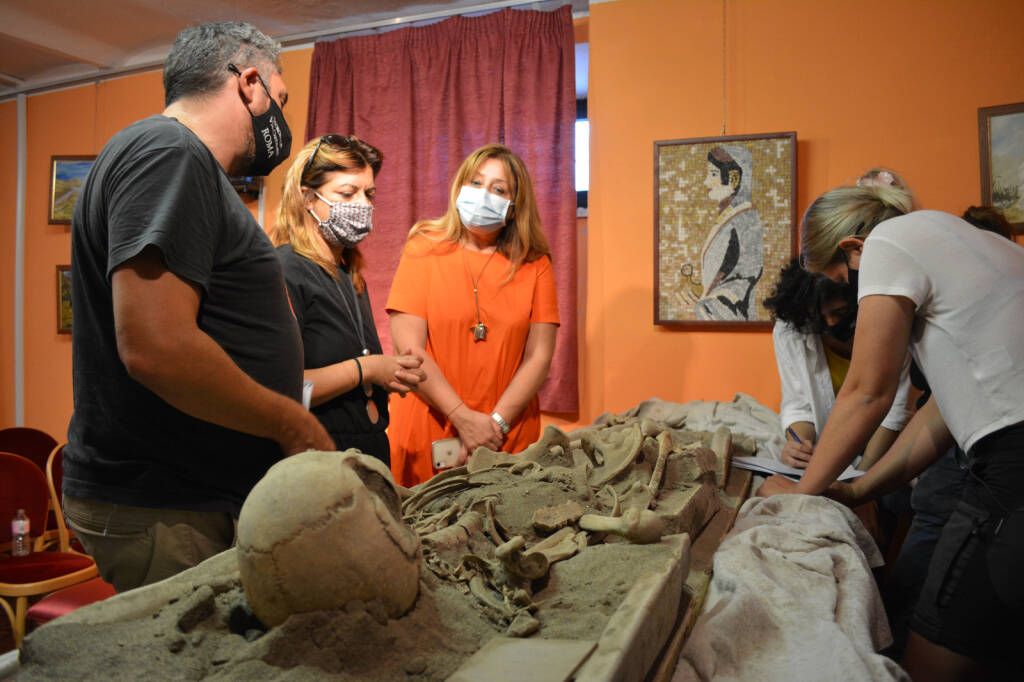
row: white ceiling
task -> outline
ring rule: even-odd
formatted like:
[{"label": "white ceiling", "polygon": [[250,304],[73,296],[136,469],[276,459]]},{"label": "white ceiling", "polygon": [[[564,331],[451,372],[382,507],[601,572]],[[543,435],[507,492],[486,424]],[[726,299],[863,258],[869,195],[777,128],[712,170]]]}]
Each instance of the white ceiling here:
[{"label": "white ceiling", "polygon": [[[0,99],[112,75],[155,68],[161,64],[178,32],[188,26],[208,21],[228,20],[249,22],[286,46],[313,43],[316,39],[355,30],[383,30],[396,24],[429,20],[453,14],[489,11],[512,5],[547,9],[571,3],[576,14],[587,12],[588,0],[547,0],[540,2],[517,0],[245,0],[0,0]],[[584,93],[586,86],[586,55],[577,50],[578,84],[581,65]]]}]

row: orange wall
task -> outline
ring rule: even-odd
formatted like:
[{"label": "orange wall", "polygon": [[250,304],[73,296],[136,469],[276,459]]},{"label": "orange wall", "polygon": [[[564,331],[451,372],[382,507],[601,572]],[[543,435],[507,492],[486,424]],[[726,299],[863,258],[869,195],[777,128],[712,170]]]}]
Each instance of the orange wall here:
[{"label": "orange wall", "polygon": [[[305,143],[305,125],[308,111],[309,89],[309,75],[312,56],[312,48],[282,52],[280,59],[284,79],[288,89],[289,99],[284,111],[286,119],[292,132],[293,139],[291,151],[293,159]],[[277,209],[280,201],[282,185],[286,171],[291,165],[291,160],[282,164],[266,178],[265,227],[269,229],[274,223]]]},{"label": "orange wall", "polygon": [[[45,430],[59,440],[64,439],[73,408],[71,372],[71,336],[56,334],[56,265],[70,263],[70,226],[47,224],[50,163],[51,155],[96,155],[113,134],[133,122],[163,110],[162,73],[152,72],[29,97],[26,108],[27,128],[24,347],[25,402],[24,424]],[[0,319],[14,321],[14,264],[17,126],[16,101],[0,102],[0,143],[13,152],[0,158],[0,241],[0,271],[10,274],[0,281]],[[309,64],[311,49],[283,53],[281,60],[289,86],[290,102],[285,113],[296,139],[295,151],[301,146],[307,109]],[[0,427],[15,424],[14,384],[14,340],[12,323],[0,325]],[[279,199],[283,170],[279,170],[267,179],[267,216],[270,221]],[[258,203],[250,200],[249,206],[255,213]]]},{"label": "orange wall", "polygon": [[26,168],[25,306],[24,327],[25,424],[46,430],[60,440],[65,437],[72,409],[70,335],[56,334],[56,288],[55,265],[70,263],[70,228],[66,225],[47,224],[50,164],[52,155],[95,155],[112,134],[128,123],[160,110],[162,103],[160,73],[149,73],[35,96],[27,98],[28,150]]},{"label": "orange wall", "polygon": [[[730,0],[727,5],[727,134],[798,131],[798,212],[822,191],[878,163],[896,168],[908,178],[925,206],[955,211],[979,200],[976,108],[1024,100],[1024,56],[1017,48],[1024,23],[1024,3],[1007,1],[909,0],[904,2],[792,0]],[[590,215],[581,234],[581,298],[586,310],[581,338],[581,423],[605,411],[620,411],[654,395],[668,400],[729,399],[739,390],[776,409],[780,395],[769,333],[674,332],[652,324],[653,184],[653,140],[720,135],[722,117],[721,0],[622,0],[592,4],[586,28],[590,40],[589,111],[592,129]],[[49,160],[55,154],[96,154],[115,131],[163,107],[159,72],[154,72],[28,98],[28,178],[26,202],[25,421],[63,438],[71,412],[70,338],[55,334],[55,264],[69,262],[69,228],[46,224]],[[14,153],[0,156],[0,292],[0,321],[13,319]],[[298,149],[304,139],[311,48],[282,53],[282,64],[291,99],[285,111]],[[13,424],[13,337],[10,323],[0,324],[0,425]],[[0,103],[0,145],[16,150],[16,107],[14,101]],[[266,218],[270,224],[279,199],[284,166],[267,179]],[[549,421],[570,426],[574,420],[549,417]]]},{"label": "orange wall", "polygon": [[[798,131],[798,216],[817,195],[879,163],[897,169],[907,178],[924,206],[957,212],[980,200],[977,107],[1024,101],[1024,55],[1019,48],[1024,21],[1024,2],[899,1],[730,0],[726,5],[726,135]],[[722,2],[715,0],[620,0],[590,5],[590,80],[588,110],[591,126],[591,174],[585,347],[582,356],[582,422],[606,410],[621,411],[653,395],[673,401],[728,400],[741,390],[776,410],[781,396],[769,333],[676,332],[653,326],[653,140],[720,136],[722,123]]]}]

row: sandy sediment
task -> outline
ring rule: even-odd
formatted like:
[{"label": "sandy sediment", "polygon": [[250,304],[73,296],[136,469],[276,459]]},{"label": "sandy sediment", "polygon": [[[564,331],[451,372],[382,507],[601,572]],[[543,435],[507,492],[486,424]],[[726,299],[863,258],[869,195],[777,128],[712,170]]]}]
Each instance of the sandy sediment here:
[{"label": "sandy sediment", "polygon": [[689,532],[694,538],[717,510],[731,503],[719,493],[713,472],[704,472],[694,453],[711,442],[712,433],[672,430],[677,451],[661,452],[663,487],[651,494],[651,480],[659,455],[657,433],[665,426],[635,419],[565,434],[546,431],[541,445],[515,458],[496,452],[477,461],[490,463],[481,470],[455,470],[413,489],[402,514],[422,537],[472,512],[485,520],[463,543],[433,550],[425,543],[419,595],[410,611],[391,620],[380,603],[351,602],[342,609],[296,614],[269,630],[253,615],[242,588],[235,549],[226,551],[181,574],[76,611],[33,632],[25,639],[18,679],[235,679],[444,680],[488,640],[498,635],[597,640],[635,582],[678,561],[669,542],[637,546],[601,533],[585,535],[584,549],[551,565],[541,578],[526,580],[503,572],[494,550],[514,536],[523,536],[527,550],[546,536],[532,524],[537,511],[574,501],[588,514],[612,515],[633,506],[666,515],[666,533]]}]

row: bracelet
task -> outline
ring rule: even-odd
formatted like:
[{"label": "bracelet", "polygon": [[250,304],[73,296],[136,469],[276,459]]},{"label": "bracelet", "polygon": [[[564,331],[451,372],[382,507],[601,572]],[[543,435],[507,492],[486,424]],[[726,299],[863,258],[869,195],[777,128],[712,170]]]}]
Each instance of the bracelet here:
[{"label": "bracelet", "polygon": [[503,435],[504,434],[508,434],[510,430],[510,426],[504,418],[497,412],[492,412],[491,417],[498,425]]},{"label": "bracelet", "polygon": [[358,357],[354,357],[353,360],[354,360],[358,370],[358,379],[357,386],[361,386],[363,383],[363,371],[360,363]]},{"label": "bracelet", "polygon": [[459,407],[463,405],[463,401],[460,400],[454,407],[445,414],[445,419],[448,419],[453,412]]}]

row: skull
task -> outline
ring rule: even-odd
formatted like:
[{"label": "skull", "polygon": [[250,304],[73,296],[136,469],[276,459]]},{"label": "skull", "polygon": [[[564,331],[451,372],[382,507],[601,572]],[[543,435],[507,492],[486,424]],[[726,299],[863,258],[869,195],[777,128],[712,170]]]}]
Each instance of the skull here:
[{"label": "skull", "polygon": [[245,499],[238,522],[238,558],[241,581],[254,614],[269,628],[284,622],[290,614],[345,607],[348,602],[381,600],[389,616],[397,619],[411,607],[418,594],[420,546],[418,535],[401,521],[400,498],[388,468],[376,459],[353,450],[342,452],[309,451],[289,457],[273,465]]}]

